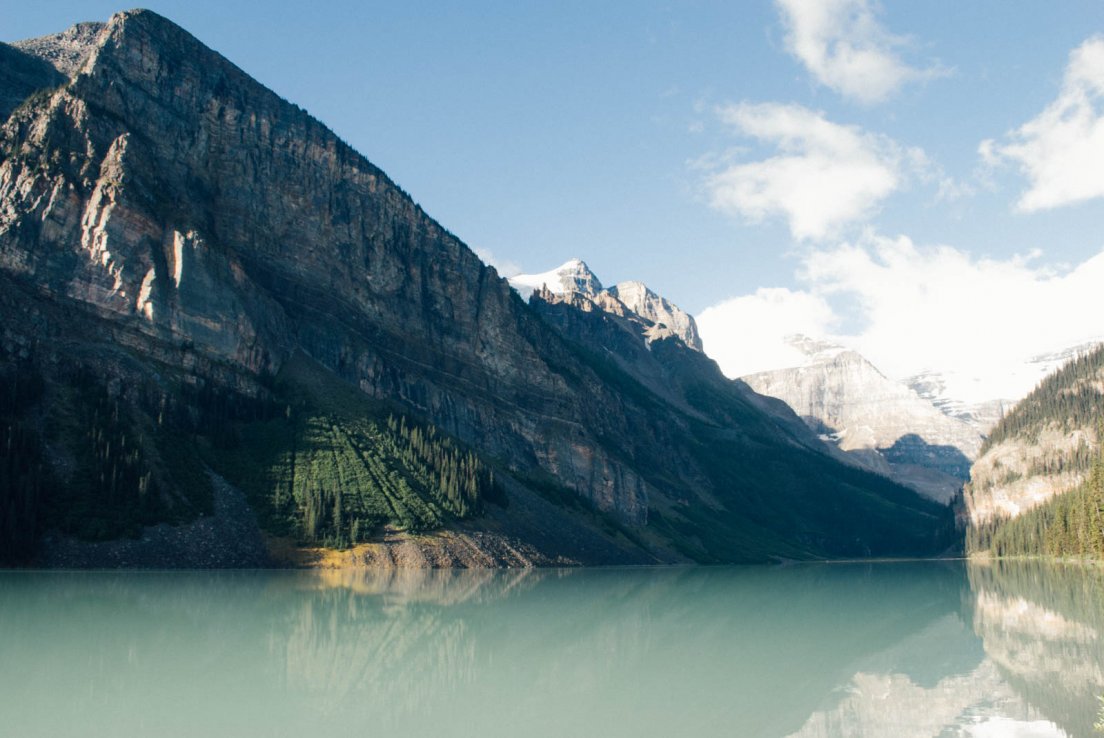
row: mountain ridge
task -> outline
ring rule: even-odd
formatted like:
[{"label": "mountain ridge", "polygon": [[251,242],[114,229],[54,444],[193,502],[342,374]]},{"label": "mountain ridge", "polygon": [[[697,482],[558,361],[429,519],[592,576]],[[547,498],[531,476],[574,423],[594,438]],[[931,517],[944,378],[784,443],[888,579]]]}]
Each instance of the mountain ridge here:
[{"label": "mountain ridge", "polygon": [[[526,549],[520,560],[538,564],[732,561],[937,551],[946,545],[944,513],[902,489],[846,468],[787,429],[784,411],[721,379],[715,365],[678,342],[671,367],[696,354],[694,377],[734,412],[707,417],[647,390],[625,366],[587,345],[587,335],[549,326],[549,311],[523,302],[506,281],[424,211],[382,172],[300,108],[283,100],[178,26],[148,10],[113,15],[74,76],[15,110],[0,129],[0,278],[5,284],[0,364],[12,381],[41,387],[28,401],[3,410],[6,427],[46,462],[24,471],[10,490],[27,491],[6,525],[82,530],[67,512],[108,490],[97,535],[118,535],[118,510],[134,510],[129,526],[201,516],[210,510],[210,488],[197,473],[206,466],[225,473],[262,462],[270,485],[247,495],[261,518],[301,543],[356,543],[381,534],[397,547],[418,539],[441,555],[424,557],[444,565],[459,561],[441,540],[419,538],[418,519],[497,541],[489,550]],[[478,461],[493,468],[508,492],[502,505],[477,490],[443,519],[409,512],[449,500]],[[351,418],[319,397],[342,396],[351,387],[362,413]],[[267,435],[280,440],[285,456],[259,458],[254,439]],[[823,486],[832,484],[833,506],[819,500]],[[580,326],[581,304],[562,324]],[[373,521],[369,533],[351,527],[356,520]]]},{"label": "mountain ridge", "polygon": [[802,366],[758,373],[741,378],[758,392],[784,400],[817,432],[868,467],[945,504],[953,499],[968,477],[970,461],[975,457],[982,442],[981,433],[963,421],[949,416],[904,385],[888,378],[860,354],[845,347],[805,336],[793,336],[789,342],[808,358]]},{"label": "mountain ridge", "polygon": [[523,299],[530,300],[533,294],[546,289],[549,294],[560,295],[572,292],[580,293],[592,301],[596,300],[609,307],[608,298],[613,298],[625,308],[649,323],[644,329],[650,340],[663,336],[673,335],[679,338],[688,347],[700,352],[704,351],[697,325],[693,316],[654,292],[641,281],[623,281],[607,289],[585,262],[575,256],[562,265],[546,272],[534,274],[519,274],[508,277],[508,281]]}]

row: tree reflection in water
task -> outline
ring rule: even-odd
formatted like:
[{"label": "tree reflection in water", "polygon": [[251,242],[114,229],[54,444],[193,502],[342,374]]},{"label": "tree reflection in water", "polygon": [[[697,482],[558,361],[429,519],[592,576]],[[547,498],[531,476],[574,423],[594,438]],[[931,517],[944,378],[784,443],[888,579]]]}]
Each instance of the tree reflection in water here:
[{"label": "tree reflection in water", "polygon": [[729,734],[768,736],[898,735],[1091,735],[1104,685],[1100,568],[1002,563],[919,562],[775,567],[510,571],[268,572],[169,574],[0,574],[0,694],[17,709],[4,718],[14,735],[227,734],[279,736],[323,732],[503,736]]}]

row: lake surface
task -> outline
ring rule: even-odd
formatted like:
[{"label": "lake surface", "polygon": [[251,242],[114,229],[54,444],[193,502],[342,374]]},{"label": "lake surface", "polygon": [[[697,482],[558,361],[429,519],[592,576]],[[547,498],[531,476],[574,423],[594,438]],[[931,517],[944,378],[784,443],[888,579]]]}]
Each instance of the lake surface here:
[{"label": "lake surface", "polygon": [[0,572],[0,736],[522,736],[1093,736],[1104,686],[1104,570],[1034,564],[977,566],[954,561],[691,569],[627,569],[510,572],[412,572],[392,576],[349,572],[85,573]]}]

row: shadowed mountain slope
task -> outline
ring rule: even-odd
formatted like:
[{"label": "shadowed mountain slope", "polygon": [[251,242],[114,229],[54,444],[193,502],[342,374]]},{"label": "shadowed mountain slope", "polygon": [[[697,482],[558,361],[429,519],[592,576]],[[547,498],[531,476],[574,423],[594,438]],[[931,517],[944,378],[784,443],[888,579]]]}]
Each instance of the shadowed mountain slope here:
[{"label": "shadowed mountain slope", "polygon": [[[5,99],[27,94],[0,129],[0,364],[10,392],[0,414],[9,442],[3,515],[8,557],[32,557],[52,540],[142,535],[151,525],[201,519],[213,511],[212,473],[244,493],[267,535],[292,547],[337,548],[371,562],[399,546],[432,564],[632,563],[931,553],[947,545],[947,512],[902,488],[841,464],[761,407],[767,401],[724,379],[698,351],[691,359],[699,399],[655,390],[520,299],[513,289],[379,170],[300,108],[280,98],[177,26],[148,10],[115,14],[107,24],[3,48],[34,72],[4,84]],[[40,71],[46,60],[64,79]]]}]

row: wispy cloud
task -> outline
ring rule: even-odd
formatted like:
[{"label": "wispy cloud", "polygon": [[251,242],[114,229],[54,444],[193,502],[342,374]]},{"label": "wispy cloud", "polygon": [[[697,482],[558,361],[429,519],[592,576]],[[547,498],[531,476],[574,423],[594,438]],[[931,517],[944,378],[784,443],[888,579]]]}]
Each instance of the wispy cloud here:
[{"label": "wispy cloud", "polygon": [[1058,97],[1037,116],[1009,134],[1003,144],[991,139],[981,142],[979,153],[986,162],[992,165],[1008,162],[1016,164],[1031,184],[1016,203],[1019,210],[1029,212],[1054,208],[1104,196],[1104,61],[1104,36],[1093,36],[1071,52]]},{"label": "wispy cloud", "polygon": [[511,277],[521,273],[522,269],[519,265],[512,261],[499,259],[493,252],[488,249],[478,247],[473,249],[476,255],[486,264],[495,268],[501,277]]},{"label": "wispy cloud", "polygon": [[912,66],[903,61],[899,52],[909,45],[907,39],[890,33],[879,23],[875,6],[868,0],[776,0],[787,32],[786,48],[802,63],[818,82],[849,98],[865,104],[872,104],[885,100],[907,82],[926,79],[946,74],[946,70],[937,65],[924,68]]},{"label": "wispy cloud", "polygon": [[[1028,357],[1067,346],[1104,334],[1099,318],[1104,312],[1104,251],[1069,270],[1040,265],[1038,253],[1004,259],[978,259],[950,246],[919,247],[906,237],[889,238],[870,232],[858,241],[807,253],[797,272],[802,290],[765,290],[724,301],[697,316],[706,350],[730,377],[798,363],[783,338],[796,332],[833,340],[859,350],[890,376],[904,378],[932,367],[976,380],[976,399],[1020,396],[1037,378],[1010,375],[1010,370]],[[854,309],[854,314],[842,315],[832,306],[843,303]]]},{"label": "wispy cloud", "polygon": [[760,161],[726,164],[709,175],[704,182],[711,206],[755,223],[777,215],[785,218],[795,239],[821,239],[834,233],[844,225],[868,217],[884,199],[900,187],[909,169],[927,166],[927,159],[919,149],[906,149],[885,136],[868,133],[855,126],[840,125],[827,120],[823,114],[798,105],[740,103],[719,109],[720,118],[743,135],[774,146],[778,154]]}]

